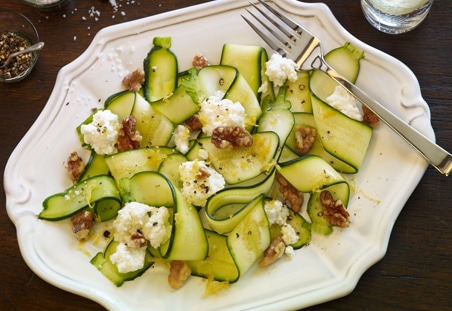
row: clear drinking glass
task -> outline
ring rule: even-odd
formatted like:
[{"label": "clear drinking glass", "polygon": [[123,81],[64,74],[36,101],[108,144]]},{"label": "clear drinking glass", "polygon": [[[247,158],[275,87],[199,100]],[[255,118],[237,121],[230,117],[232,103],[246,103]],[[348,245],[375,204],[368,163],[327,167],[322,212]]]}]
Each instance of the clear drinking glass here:
[{"label": "clear drinking glass", "polygon": [[67,4],[68,0],[24,0],[24,2],[30,5],[38,8],[42,10],[48,10],[48,11],[52,10],[56,10],[61,8]]},{"label": "clear drinking glass", "polygon": [[362,10],[367,20],[377,29],[383,32],[391,34],[400,34],[411,30],[418,26],[426,17],[433,3],[433,0],[361,0]]}]

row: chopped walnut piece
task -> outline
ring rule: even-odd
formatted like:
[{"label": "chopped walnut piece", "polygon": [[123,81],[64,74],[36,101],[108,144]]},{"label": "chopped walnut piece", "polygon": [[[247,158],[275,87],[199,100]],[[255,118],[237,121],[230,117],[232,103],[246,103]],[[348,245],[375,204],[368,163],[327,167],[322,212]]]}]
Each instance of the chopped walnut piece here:
[{"label": "chopped walnut piece", "polygon": [[207,58],[206,58],[201,54],[199,53],[195,55],[193,61],[192,60],[192,65],[195,67],[198,72],[204,67],[209,66],[209,62],[208,62]]},{"label": "chopped walnut piece", "polygon": [[138,248],[143,247],[147,245],[147,241],[146,239],[141,232],[137,231],[133,233],[132,234],[130,238],[130,242],[127,243],[127,246],[133,248]]},{"label": "chopped walnut piece", "polygon": [[211,175],[207,170],[207,169],[203,167],[199,167],[199,169],[196,176],[198,180],[200,180],[205,179],[210,177]]},{"label": "chopped walnut piece", "polygon": [[118,132],[118,141],[117,148],[119,152],[126,151],[140,148],[140,144],[142,137],[136,129],[136,119],[132,116],[128,116],[123,119]]},{"label": "chopped walnut piece", "polygon": [[78,179],[81,175],[85,169],[85,165],[82,159],[77,153],[78,152],[74,151],[70,155],[67,161],[67,169],[70,176],[74,181]]},{"label": "chopped walnut piece", "polygon": [[379,117],[372,112],[367,106],[363,105],[362,104],[363,116],[363,122],[367,124],[372,127],[375,127],[379,125],[380,123]]},{"label": "chopped walnut piece", "polygon": [[219,149],[236,149],[242,147],[250,147],[253,143],[253,139],[250,133],[245,129],[239,126],[219,126],[213,130],[211,138],[211,142]]},{"label": "chopped walnut piece", "polygon": [[92,212],[88,211],[85,210],[75,215],[71,218],[71,222],[73,227],[73,232],[78,240],[85,240],[87,239],[89,234],[89,230],[95,223],[94,217]]},{"label": "chopped walnut piece", "polygon": [[185,126],[191,131],[194,132],[202,130],[203,125],[202,124],[200,120],[195,116],[192,116],[184,122]]},{"label": "chopped walnut piece", "polygon": [[141,87],[144,82],[144,72],[142,69],[138,69],[130,73],[123,78],[122,83],[128,90],[135,91],[139,91]]},{"label": "chopped walnut piece", "polygon": [[270,244],[265,251],[264,250],[263,256],[259,263],[259,266],[264,267],[266,267],[273,263],[278,259],[284,254],[286,245],[285,244],[281,236],[277,236],[272,239]]},{"label": "chopped walnut piece", "polygon": [[323,210],[323,214],[325,218],[331,225],[335,226],[344,227],[342,228],[348,227],[349,223],[350,216],[343,204],[340,200],[334,200],[330,192],[325,190],[320,193],[320,199],[322,206]]},{"label": "chopped walnut piece", "polygon": [[296,153],[299,155],[305,155],[311,150],[316,138],[316,130],[313,128],[298,126],[297,126],[294,131],[295,137],[295,143]]},{"label": "chopped walnut piece", "polygon": [[304,197],[302,192],[299,191],[291,184],[280,174],[276,174],[276,176],[275,177],[279,184],[280,185],[279,190],[283,197],[283,199],[291,209],[295,212],[300,212],[304,201]]},{"label": "chopped walnut piece", "polygon": [[173,260],[170,264],[170,272],[168,277],[168,281],[170,285],[173,289],[178,289],[182,287],[187,279],[190,275],[191,274],[191,270],[187,263],[185,261],[177,260]]}]

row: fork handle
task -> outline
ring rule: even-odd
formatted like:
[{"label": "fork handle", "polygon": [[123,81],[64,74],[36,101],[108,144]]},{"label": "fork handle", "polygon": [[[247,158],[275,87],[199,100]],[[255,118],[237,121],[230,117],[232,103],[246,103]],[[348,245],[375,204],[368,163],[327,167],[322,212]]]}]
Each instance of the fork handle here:
[{"label": "fork handle", "polygon": [[390,128],[399,135],[410,145],[416,150],[434,167],[440,172],[446,176],[450,174],[452,170],[452,155],[438,145],[433,142],[394,114],[385,107],[373,99],[355,85],[344,78],[332,69],[328,67],[325,71],[329,76],[342,85],[359,101],[366,106],[386,124]]}]

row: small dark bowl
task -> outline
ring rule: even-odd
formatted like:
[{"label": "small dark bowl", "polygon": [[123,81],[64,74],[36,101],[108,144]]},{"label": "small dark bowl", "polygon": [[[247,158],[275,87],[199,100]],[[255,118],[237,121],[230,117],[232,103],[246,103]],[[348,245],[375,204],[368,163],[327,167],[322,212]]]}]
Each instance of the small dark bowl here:
[{"label": "small dark bowl", "polygon": [[[37,30],[28,18],[21,14],[6,10],[0,9],[0,35],[12,32],[24,38],[29,41],[29,45],[35,44],[39,42],[39,36]],[[39,56],[39,51],[31,52],[32,58],[30,63],[26,69],[18,74],[10,78],[5,78],[0,75],[0,82],[10,83],[19,81],[23,79],[29,75],[37,61]]]}]

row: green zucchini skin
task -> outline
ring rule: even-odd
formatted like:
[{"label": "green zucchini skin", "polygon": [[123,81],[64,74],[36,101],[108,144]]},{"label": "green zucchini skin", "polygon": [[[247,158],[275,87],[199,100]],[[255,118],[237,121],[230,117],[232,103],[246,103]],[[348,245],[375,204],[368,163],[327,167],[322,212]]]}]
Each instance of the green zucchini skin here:
[{"label": "green zucchini skin", "polygon": [[[333,227],[326,219],[323,215],[323,209],[322,205],[320,201],[320,195],[321,191],[316,191],[311,193],[308,203],[307,207],[307,211],[309,216],[311,220],[310,228],[312,232],[318,233],[324,235],[330,235],[333,231]],[[341,200],[345,207],[347,207],[350,195],[350,189],[347,183],[338,183],[322,189],[329,191],[332,195],[335,200]]]},{"label": "green zucchini skin", "polygon": [[[311,128],[316,129],[316,125],[314,117],[312,113],[295,112],[293,114],[294,120],[294,124],[292,132],[288,136],[285,146],[287,150],[286,158],[281,162],[286,162],[293,159],[300,157],[296,152],[295,139],[295,135],[294,131],[299,127]],[[317,130],[315,139],[311,149],[306,155],[316,155],[320,157],[330,164],[333,168],[339,172],[346,173],[355,173],[356,169],[347,163],[337,158],[326,151],[319,136],[319,132]]]},{"label": "green zucchini skin", "polygon": [[154,264],[154,260],[152,256],[148,253],[146,253],[145,260],[143,268],[131,272],[125,273],[120,273],[116,265],[111,262],[110,256],[116,252],[116,249],[119,243],[111,239],[104,252],[100,252],[95,255],[89,262],[96,267],[99,271],[115,285],[119,288],[124,282],[133,280],[140,276],[150,268]]},{"label": "green zucchini skin", "polygon": [[[302,223],[301,227],[309,229],[313,232],[325,235],[330,235],[333,231],[333,227],[323,216],[323,208],[320,199],[320,192],[323,190],[329,190],[335,200],[340,199],[346,208],[350,197],[350,187],[342,175],[341,175],[328,163],[320,157],[312,155],[308,155],[282,164],[279,173],[295,187],[299,191],[310,194],[309,200],[307,206],[307,210],[311,223]],[[309,176],[309,178],[303,178],[303,176]]]},{"label": "green zucchini skin", "polygon": [[307,211],[311,221],[310,227],[311,231],[325,236],[331,234],[333,231],[333,227],[323,216],[323,209],[320,200],[320,192],[315,192],[311,194],[308,204]]},{"label": "green zucchini skin", "polygon": [[[290,245],[295,249],[299,249],[304,246],[308,245],[311,240],[311,223],[298,213],[295,213],[293,210],[289,209],[289,215],[287,223],[293,227],[299,238],[295,244]],[[281,226],[277,224],[273,224],[270,228],[271,236],[273,238],[281,235]]]},{"label": "green zucchini skin", "polygon": [[356,47],[349,42],[347,42],[342,46],[334,49],[328,52],[325,56],[325,61],[337,72],[344,76],[349,82],[355,83],[358,77],[360,69],[360,60],[365,58],[364,51]]},{"label": "green zucchini skin", "polygon": [[108,175],[109,173],[109,169],[106,163],[103,155],[98,154],[93,150],[92,149],[90,157],[85,167],[85,169],[82,175],[81,175],[77,181],[78,182],[88,179],[91,177],[102,175]]},{"label": "green zucchini skin", "polygon": [[227,244],[238,270],[240,275],[244,275],[249,268],[259,259],[270,244],[271,240],[270,227],[264,208],[264,195],[262,194],[251,201],[249,204],[251,208],[248,214],[240,222],[227,237]]},{"label": "green zucchini skin", "polygon": [[[347,184],[343,176],[338,173],[333,167],[319,156],[309,155],[302,157],[287,162],[280,165],[279,173],[295,187],[299,191],[306,193],[310,193],[329,186],[340,183]],[[309,178],[303,178],[303,176],[309,176]]]},{"label": "green zucchini skin", "polygon": [[373,133],[372,127],[362,122],[352,119],[333,108],[313,95],[312,100],[313,111],[319,137],[325,150],[331,155],[340,160],[348,164],[353,168],[346,173],[354,173],[358,172],[365,158]]},{"label": "green zucchini skin", "polygon": [[265,73],[265,63],[268,59],[266,51],[263,47],[253,45],[231,44],[223,44],[223,46],[220,63],[222,65],[227,65],[238,69],[238,70],[244,77],[253,91],[256,97],[260,96],[258,90],[266,78]]},{"label": "green zucchini skin", "polygon": [[145,82],[143,87],[145,98],[150,102],[158,100],[169,95],[176,89],[178,80],[178,63],[176,55],[170,50],[171,44],[171,38],[167,37],[156,37],[153,41],[154,46],[151,49],[144,61]]},{"label": "green zucchini skin", "polygon": [[[348,42],[341,47],[335,49],[329,52],[325,56],[325,61],[335,70],[349,81],[355,83],[358,77],[360,69],[360,62],[364,57],[364,52]],[[334,89],[338,84],[325,73],[319,70],[314,70],[311,75],[309,86],[311,93],[315,94],[320,100],[325,101],[327,97],[333,93]]]},{"label": "green zucchini skin", "polygon": [[136,100],[137,94],[139,93],[132,91],[126,90],[112,95],[105,101],[104,108],[109,110],[114,114],[118,115],[118,120],[122,120],[126,117],[130,115]]},{"label": "green zucchini skin", "polygon": [[136,98],[131,114],[136,119],[136,128],[142,137],[140,144],[142,148],[152,146],[166,146],[170,140],[175,126],[166,116],[158,111],[144,98],[137,93]]},{"label": "green zucchini skin", "polygon": [[151,103],[152,107],[157,111],[164,115],[170,121],[175,124],[180,124],[194,115],[199,111],[200,105],[192,99],[192,98],[189,94],[189,90],[184,84],[180,84],[174,91],[170,96],[163,98]]},{"label": "green zucchini skin", "polygon": [[102,221],[110,220],[116,216],[118,211],[122,206],[120,193],[113,178],[107,175],[99,175],[84,180],[60,193],[55,194],[45,199],[43,203],[43,209],[37,217],[41,219],[55,221],[65,219],[70,217],[84,209],[89,208],[93,210],[97,218]]},{"label": "green zucchini skin", "polygon": [[234,187],[223,189],[209,199],[206,206],[205,211],[209,225],[215,231],[221,234],[227,234],[231,232],[249,212],[252,206],[251,202],[261,194],[266,193],[270,190],[273,183],[276,171],[274,168],[273,171],[260,182],[251,186],[243,187]]},{"label": "green zucchini skin", "polygon": [[205,230],[209,245],[209,251],[207,256],[204,260],[192,261],[186,261],[191,270],[192,275],[207,278],[212,278],[217,281],[232,283],[236,282],[239,278],[239,272],[228,247],[227,246],[227,236],[219,234],[217,232],[205,229]]},{"label": "green zucchini skin", "polygon": [[122,178],[129,178],[138,173],[144,171],[158,171],[160,165],[168,156],[175,153],[174,149],[167,147],[151,147],[147,148],[143,148],[126,151],[111,155],[105,156],[105,161],[111,174],[118,184]]},{"label": "green zucchini skin", "polygon": [[174,153],[167,156],[167,158],[163,160],[159,167],[158,172],[168,178],[172,185],[180,190],[182,187],[182,182],[180,178],[179,168],[181,164],[187,161],[187,157],[182,154],[178,153]]},{"label": "green zucchini skin", "polygon": [[291,111],[295,113],[296,112],[312,113],[311,98],[309,89],[310,73],[307,71],[298,71],[297,74],[298,78],[295,82],[287,81],[285,85],[285,99],[291,103]]},{"label": "green zucchini skin", "polygon": [[279,145],[279,138],[276,133],[272,132],[253,133],[253,144],[249,147],[243,147],[233,151],[229,151],[222,149],[218,149],[211,141],[210,137],[201,138],[197,141],[209,154],[213,167],[222,174],[227,184],[232,185],[240,183],[254,178],[264,172],[271,170],[271,162],[277,154]]},{"label": "green zucchini skin", "polygon": [[[373,131],[371,127],[364,123],[350,118],[326,103],[326,98],[333,93],[338,84],[326,74],[319,70],[313,70],[309,83],[309,87],[311,94],[311,104],[319,139],[320,139],[326,152],[337,159],[338,169],[346,173],[357,173],[360,169],[366,155]],[[341,47],[334,49],[325,55],[326,61],[343,76],[353,83],[357,80],[360,68],[360,61],[364,56],[364,52],[347,42]],[[350,167],[343,166],[341,162],[346,162]]]},{"label": "green zucchini skin", "polygon": [[294,118],[292,114],[289,109],[285,108],[276,107],[269,110],[265,111],[259,120],[259,126],[257,130],[258,133],[273,132],[277,134],[279,139],[279,143],[281,148],[283,147],[290,133],[292,132],[294,124]]},{"label": "green zucchini skin", "polygon": [[158,207],[162,206],[169,207],[174,207],[174,192],[172,186],[164,176],[156,172],[142,171],[129,178],[122,178],[119,182],[119,186],[124,202],[137,202],[152,206]]}]

